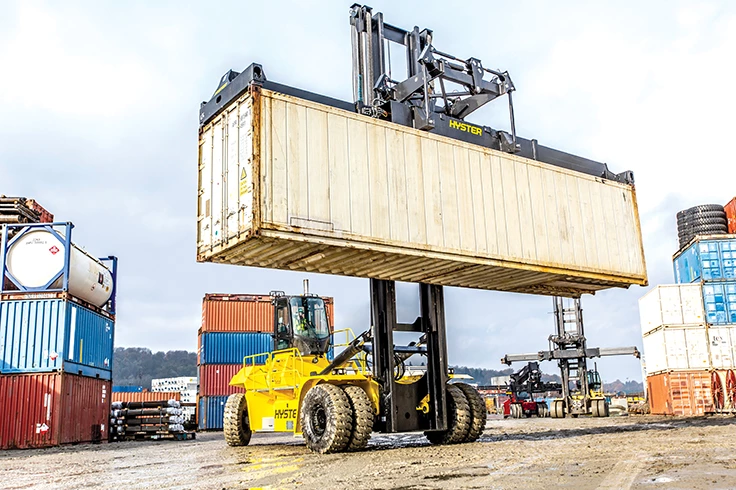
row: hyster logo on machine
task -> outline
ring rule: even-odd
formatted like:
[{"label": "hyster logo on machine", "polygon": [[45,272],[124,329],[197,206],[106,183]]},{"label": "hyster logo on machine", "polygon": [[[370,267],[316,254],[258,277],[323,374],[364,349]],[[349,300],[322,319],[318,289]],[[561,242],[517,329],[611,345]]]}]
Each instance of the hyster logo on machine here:
[{"label": "hyster logo on machine", "polygon": [[275,418],[278,419],[292,419],[296,418],[296,414],[297,410],[295,409],[278,409],[276,410],[275,411]]},{"label": "hyster logo on machine", "polygon": [[449,127],[455,129],[473,134],[474,135],[482,135],[482,128],[465,123],[450,119],[449,122]]}]

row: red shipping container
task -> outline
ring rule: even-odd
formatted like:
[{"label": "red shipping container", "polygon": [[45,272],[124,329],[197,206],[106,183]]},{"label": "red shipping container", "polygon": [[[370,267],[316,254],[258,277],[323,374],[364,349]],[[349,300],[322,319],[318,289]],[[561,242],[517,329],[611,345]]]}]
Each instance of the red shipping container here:
[{"label": "red shipping container", "polygon": [[729,203],[724,206],[726,212],[728,223],[728,234],[736,234],[736,197],[734,197]]},{"label": "red shipping container", "polygon": [[36,201],[32,199],[28,199],[26,202],[26,206],[30,209],[34,211],[39,214],[39,223],[53,223],[54,216],[44,208]]},{"label": "red shipping container", "polygon": [[0,376],[0,449],[46,447],[77,443],[107,441],[109,421],[111,382],[97,378],[86,377],[65,373],[38,373],[34,374],[17,374]]},{"label": "red shipping container", "polygon": [[145,391],[143,392],[115,392],[111,394],[111,398],[112,402],[131,402],[156,401],[181,400],[181,392],[155,392]]},{"label": "red shipping container", "polygon": [[[270,296],[266,295],[234,294],[206,294],[203,301],[200,333],[209,332],[258,332],[269,333],[273,332],[274,311]],[[332,297],[324,297],[330,327],[334,327],[334,302]]]},{"label": "red shipping container", "polygon": [[242,364],[207,364],[199,366],[199,396],[214,396],[229,395],[235,393],[241,393],[245,391],[242,387],[229,386],[230,379],[242,368]]},{"label": "red shipping container", "polygon": [[711,388],[711,371],[671,371],[646,377],[651,414],[686,416],[703,415],[715,412],[713,404]]}]

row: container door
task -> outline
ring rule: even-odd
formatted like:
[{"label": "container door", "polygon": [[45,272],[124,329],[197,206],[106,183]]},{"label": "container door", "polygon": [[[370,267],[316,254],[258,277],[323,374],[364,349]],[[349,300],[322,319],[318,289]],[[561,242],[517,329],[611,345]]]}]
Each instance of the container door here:
[{"label": "container door", "polygon": [[653,332],[643,338],[643,345],[646,363],[646,369],[648,374],[656,373],[668,369],[663,330],[660,330]]},{"label": "container door", "polygon": [[253,183],[252,179],[253,157],[253,136],[252,99],[248,98],[239,108],[238,129],[238,139],[239,143],[238,156],[238,178],[232,185],[233,192],[237,197],[237,207],[229,209],[229,213],[233,213],[228,224],[231,235],[250,229],[252,225],[253,209]]},{"label": "container door", "polygon": [[720,245],[721,247],[721,254],[723,277],[725,279],[732,280],[736,280],[736,239],[731,239],[727,240],[723,240]]},{"label": "container door", "polygon": [[688,361],[687,348],[684,329],[663,329],[668,369],[688,369],[689,366]]},{"label": "container door", "polygon": [[218,120],[213,129],[212,185],[212,236],[213,246],[219,245],[222,241],[223,237],[224,217],[223,209],[224,199],[224,154],[223,150],[225,135],[225,127],[226,121],[224,116]]},{"label": "container door", "polygon": [[198,214],[198,247],[208,247],[212,245],[212,188],[213,184],[212,169],[212,129],[210,128],[202,135],[199,152],[200,157],[199,168],[199,191]]},{"label": "container door", "polygon": [[663,325],[683,325],[682,304],[680,294],[680,287],[676,286],[659,287],[660,294]]},{"label": "container door", "polygon": [[708,341],[706,331],[704,328],[698,328],[694,329],[689,329],[685,330],[685,339],[687,347],[688,365],[689,369],[708,369],[710,366],[710,358],[708,348]]},{"label": "container door", "polygon": [[682,311],[683,323],[687,325],[699,325],[704,323],[705,319],[703,303],[703,298],[701,288],[699,284],[695,284],[693,285],[684,285],[680,286],[680,295],[682,307]]}]

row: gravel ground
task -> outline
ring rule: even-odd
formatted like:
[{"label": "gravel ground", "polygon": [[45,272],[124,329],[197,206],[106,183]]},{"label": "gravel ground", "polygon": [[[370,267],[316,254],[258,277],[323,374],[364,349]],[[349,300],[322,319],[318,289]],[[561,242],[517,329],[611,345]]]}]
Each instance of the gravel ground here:
[{"label": "gravel ground", "polygon": [[492,488],[657,489],[671,488],[696,489],[736,488],[736,417],[678,418],[632,416],[609,418],[490,420],[480,442],[451,446],[432,446],[419,434],[374,435],[367,451],[347,454],[317,455],[310,453],[300,439],[282,435],[255,435],[249,447],[232,449],[225,445],[221,433],[202,433],[193,442],[148,441],[72,446],[52,449],[0,452],[0,489],[48,488],[82,488],[139,489],[166,488],[199,489],[250,488],[359,489]]}]

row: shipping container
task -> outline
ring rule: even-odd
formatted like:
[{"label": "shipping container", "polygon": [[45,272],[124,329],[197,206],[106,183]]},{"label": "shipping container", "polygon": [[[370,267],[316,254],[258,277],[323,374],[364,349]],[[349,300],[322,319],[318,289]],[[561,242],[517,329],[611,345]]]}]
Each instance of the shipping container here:
[{"label": "shipping container", "polygon": [[108,436],[108,421],[110,409],[110,381],[64,373],[0,374],[0,445],[0,449],[49,447],[65,444],[106,441]]},{"label": "shipping container", "polygon": [[674,285],[660,285],[653,288],[639,300],[640,323],[643,335],[665,325],[669,326],[688,325],[702,325],[705,321],[702,290],[699,284],[676,284]]},{"label": "shipping container", "polygon": [[651,414],[687,416],[701,415],[714,412],[711,388],[711,372],[707,371],[684,372],[669,372],[648,376],[646,380]]},{"label": "shipping container", "polygon": [[137,385],[138,386],[132,385],[113,385],[112,390],[113,393],[134,393],[143,392],[143,386]]},{"label": "shipping container", "polygon": [[732,324],[736,323],[736,281],[724,281],[718,282],[702,283],[706,320],[709,324],[714,325]]},{"label": "shipping container", "polygon": [[[269,334],[256,333],[218,332],[202,333],[199,337],[198,364],[242,364],[244,357],[273,351],[273,337]],[[256,363],[266,362],[266,355],[254,359]]]},{"label": "shipping container", "polygon": [[676,283],[690,283],[701,281],[736,280],[736,235],[712,235],[707,237],[697,237],[693,243],[683,250],[678,251],[673,258],[673,264]]},{"label": "shipping container", "polygon": [[181,377],[159,378],[151,380],[151,391],[181,391],[194,389],[195,391],[197,387],[197,378],[193,377],[179,376]]},{"label": "shipping container", "polygon": [[[253,332],[272,333],[274,326],[274,311],[270,296],[266,295],[236,294],[206,294],[203,301],[202,312],[202,319],[200,332]],[[332,297],[321,297],[324,300],[330,326],[334,328],[334,303]]]},{"label": "shipping container", "polygon": [[728,233],[732,234],[736,234],[736,197],[734,197],[729,203],[724,206],[725,211],[727,216],[728,226]]},{"label": "shipping container", "polygon": [[198,406],[198,430],[223,430],[224,409],[228,396],[200,396]]},{"label": "shipping container", "polygon": [[113,350],[114,322],[111,317],[95,312],[67,299],[28,299],[20,300],[0,301],[0,374],[15,373],[61,371],[111,380]]},{"label": "shipping container", "polygon": [[208,364],[199,366],[199,392],[200,396],[208,396],[227,395],[245,391],[242,387],[229,386],[229,383],[232,378],[243,366],[240,362],[239,364]]},{"label": "shipping container", "polygon": [[112,402],[132,402],[155,401],[181,400],[181,393],[175,391],[169,392],[158,392],[144,391],[142,392],[113,392],[112,397]]},{"label": "shipping container", "polygon": [[198,200],[198,261],[203,261],[516,292],[573,295],[612,287],[647,284],[639,218],[634,186],[596,177],[252,86],[250,92],[233,101],[221,114],[200,129]]},{"label": "shipping container", "polygon": [[672,370],[703,370],[712,368],[710,357],[708,333],[705,326],[696,327],[673,327],[665,326],[652,331],[643,337],[643,345],[646,362],[647,373],[652,374]]},{"label": "shipping container", "polygon": [[712,326],[708,328],[708,336],[712,367],[716,369],[732,369],[736,368],[736,325],[724,325],[722,326]]}]

